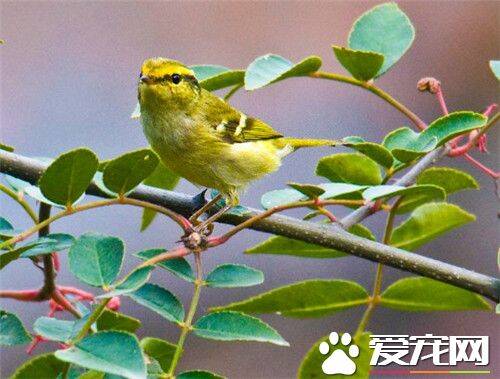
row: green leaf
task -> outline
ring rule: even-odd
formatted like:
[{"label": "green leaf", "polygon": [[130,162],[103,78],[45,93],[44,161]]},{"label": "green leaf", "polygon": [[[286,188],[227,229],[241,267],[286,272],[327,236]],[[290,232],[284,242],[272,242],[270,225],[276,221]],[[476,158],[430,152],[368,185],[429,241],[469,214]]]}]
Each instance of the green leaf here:
[{"label": "green leaf", "polygon": [[[167,190],[173,190],[177,185],[180,179],[180,177],[169,169],[161,162],[159,162],[152,174],[149,175],[144,181],[145,185],[151,186]],[[157,214],[158,213],[150,209],[144,209],[143,212],[141,226],[141,231],[146,230],[151,224]]]},{"label": "green leaf", "polygon": [[447,195],[466,189],[479,189],[479,185],[475,179],[469,174],[454,168],[444,167],[432,167],[423,171],[417,178],[416,183],[420,185],[427,184],[435,185],[443,188]]},{"label": "green leaf", "polygon": [[198,370],[192,370],[194,371],[189,371],[183,372],[176,376],[176,379],[223,379],[225,378],[219,375],[208,371]]},{"label": "green leaf", "polygon": [[78,377],[77,379],[109,379],[109,377],[106,378],[106,374],[94,370],[90,370],[88,371],[87,371]]},{"label": "green leaf", "polygon": [[12,224],[6,219],[2,217],[0,217],[0,230],[13,230],[14,228]]},{"label": "green leaf", "polygon": [[382,66],[384,61],[384,56],[375,52],[356,50],[351,49],[339,46],[333,46],[334,53],[337,59],[348,72],[355,78],[362,81],[367,81],[374,78],[377,74]]},{"label": "green leaf", "polygon": [[475,220],[475,216],[465,211],[456,205],[445,203],[429,203],[421,206],[414,210],[410,217],[392,231],[391,245],[408,250],[413,250],[419,247],[433,239],[453,229]]},{"label": "green leaf", "polygon": [[40,317],[34,322],[33,329],[37,335],[39,335],[49,340],[63,342],[67,342],[72,338],[75,322],[71,321],[62,320],[51,317]]},{"label": "green leaf", "polygon": [[381,305],[391,308],[406,311],[451,311],[474,310],[490,310],[491,308],[488,302],[478,295],[472,292],[451,285],[427,278],[421,277],[412,277],[399,280],[389,286],[381,295]]},{"label": "green leaf", "polygon": [[437,139],[434,138],[429,141],[420,140],[419,138],[420,134],[415,132],[406,126],[395,130],[386,135],[382,143],[394,156],[399,161],[405,163],[413,160],[433,150],[437,145]]},{"label": "green leaf", "polygon": [[243,85],[244,81],[245,73],[243,70],[232,70],[223,66],[213,65],[195,65],[190,67],[195,73],[195,75],[201,86],[208,91],[213,91],[237,85]]},{"label": "green leaf", "polygon": [[491,70],[498,80],[500,80],[500,61],[496,60],[490,60],[489,63]]},{"label": "green leaf", "polygon": [[149,176],[154,171],[158,164],[159,160],[156,154],[151,149],[141,149],[124,154],[110,161],[105,167],[103,173],[103,181],[106,187],[122,196],[133,189]]},{"label": "green leaf", "polygon": [[249,341],[266,342],[283,346],[289,346],[289,344],[279,335],[277,331],[259,319],[239,312],[223,311],[208,314],[202,317],[193,325],[193,333],[200,337],[210,339],[226,341]]},{"label": "green leaf", "polygon": [[131,379],[146,379],[146,367],[138,339],[133,335],[125,332],[111,331],[106,332],[98,332],[88,336],[67,349],[55,351],[55,355],[58,359],[90,369],[101,371],[106,373],[120,376]]},{"label": "green leaf", "polygon": [[101,315],[96,322],[97,329],[100,331],[107,330],[113,330],[124,331],[134,333],[141,325],[141,321],[137,319],[127,315],[113,311],[109,309],[105,309]]},{"label": "green leaf", "polygon": [[[33,249],[38,249],[38,251],[47,253],[46,249],[49,249],[48,252],[52,252],[51,247],[56,245],[57,241],[55,239],[45,238],[47,237],[42,237],[35,240],[27,243],[23,245],[17,247],[5,253],[0,256],[0,269],[2,269],[8,264],[13,261],[17,259],[23,254],[27,252],[28,253]],[[7,229],[3,231],[0,231],[0,235],[4,236],[9,231],[15,231],[12,229]],[[13,234],[18,234],[17,232]]]},{"label": "green leaf", "polygon": [[433,201],[443,201],[446,197],[446,192],[441,188],[434,185],[416,185],[408,187],[393,185],[381,185],[368,188],[363,193],[363,197],[368,200],[383,199],[389,199],[396,196],[401,196],[402,199],[396,211],[399,214],[411,211],[421,205]]},{"label": "green leaf", "polygon": [[184,318],[184,310],[182,305],[178,299],[169,291],[155,284],[147,283],[134,292],[125,295],[128,296],[138,303],[157,313],[161,316],[170,321],[178,323],[182,322]]},{"label": "green leaf", "polygon": [[[359,347],[359,355],[356,357],[350,357],[356,366],[356,370],[353,374],[348,376],[340,374],[334,375],[326,375],[322,370],[322,366],[326,359],[330,356],[334,348],[336,352],[339,349],[349,355],[348,351],[349,347],[339,343],[332,345],[329,336],[326,336],[317,341],[308,352],[302,361],[297,376],[298,379],[327,379],[331,378],[338,379],[342,379],[347,377],[355,379],[368,379],[370,370],[370,362],[373,350],[369,348],[370,338],[370,333],[364,333],[358,338],[353,339],[353,344]],[[323,342],[329,344],[329,352],[325,355],[321,354],[319,347]],[[332,336],[331,338],[333,342],[337,341],[338,337]]]},{"label": "green leaf", "polygon": [[386,3],[377,6],[362,15],[354,24],[350,32],[348,45],[351,49],[375,52],[384,55],[384,62],[377,76],[384,74],[390,68],[404,55],[411,45],[415,36],[415,30],[408,17],[399,8],[396,3]]},{"label": "green leaf", "polygon": [[278,55],[268,54],[257,58],[247,67],[245,74],[245,89],[250,90],[254,90],[287,78],[307,75],[317,71],[321,66],[322,62],[320,58],[316,56],[312,56],[308,57],[296,64]]},{"label": "green leaf", "polygon": [[149,266],[147,267],[143,267],[136,269],[129,274],[121,281],[113,287],[111,291],[97,297],[98,298],[106,298],[123,295],[134,291],[138,289],[144,285],[150,278],[153,267]]},{"label": "green leaf", "polygon": [[342,182],[360,185],[376,185],[381,183],[382,181],[380,170],[376,162],[364,155],[352,153],[340,153],[324,157],[320,159],[316,168],[316,174],[326,178],[333,182]]},{"label": "green leaf", "polygon": [[[162,369],[167,373],[170,368],[171,362],[174,355],[176,349],[176,345],[170,343],[164,340],[158,338],[150,337],[145,337],[140,341],[140,345],[144,352],[149,356],[153,358],[158,361]],[[180,376],[176,376],[177,378]]]},{"label": "green leaf", "polygon": [[31,337],[23,325],[21,321],[15,314],[0,310],[0,346],[11,346],[29,344],[27,343],[31,342]]},{"label": "green leaf", "polygon": [[[308,200],[308,196],[301,192],[295,189],[285,189],[281,190],[276,190],[270,191],[264,194],[261,199],[261,203],[264,208],[267,209],[287,204],[294,202]],[[354,185],[343,183],[323,183],[324,184],[313,185],[325,192],[319,196],[319,199],[332,199],[357,192],[365,188],[365,186]],[[312,185],[303,185],[302,190],[307,191],[305,186],[314,186]],[[308,189],[312,192],[312,187]]]},{"label": "green leaf", "polygon": [[[346,254],[338,250],[328,248],[318,245],[281,236],[274,236],[246,250],[245,249],[245,254],[263,254],[286,255],[310,258],[336,258],[346,256]],[[375,240],[375,238],[369,229],[360,224],[356,224],[349,229],[349,232],[358,236],[372,240]]]},{"label": "green leaf", "polygon": [[70,206],[83,195],[90,183],[98,167],[98,158],[92,151],[84,148],[80,148],[68,152],[59,156],[46,170],[39,179],[39,186],[42,193],[46,198],[58,204],[66,206]]},{"label": "green leaf", "polygon": [[[195,276],[191,267],[187,260],[181,257],[161,262],[155,265],[169,271],[173,274],[182,279],[190,282],[194,282]],[[135,254],[137,257],[145,261],[157,255],[165,252],[165,249],[149,249]]]},{"label": "green leaf", "polygon": [[297,191],[298,191],[307,197],[311,199],[318,198],[323,194],[326,193],[324,189],[316,185],[308,184],[304,184],[292,182],[289,182],[288,185],[289,186]]},{"label": "green leaf", "polygon": [[394,159],[390,151],[382,145],[376,143],[364,141],[361,137],[350,136],[343,139],[343,145],[351,148],[356,150],[366,156],[370,158],[382,166],[388,168],[393,167]]},{"label": "green leaf", "polygon": [[57,359],[53,353],[47,353],[35,357],[25,362],[19,367],[17,369],[10,379],[54,379],[56,378],[67,369],[68,364]]},{"label": "green leaf", "polygon": [[240,311],[248,313],[278,313],[283,316],[302,318],[313,317],[321,317],[338,311],[368,303],[369,297],[365,289],[355,282],[342,280],[324,280],[316,279],[314,280],[308,280],[280,287],[272,290],[249,298],[245,300],[214,308],[212,310],[231,310]]},{"label": "green leaf", "polygon": [[208,275],[205,280],[207,286],[212,287],[226,288],[245,287],[257,285],[263,283],[264,279],[264,275],[263,272],[244,265],[232,264],[224,264],[217,267],[210,273]]},{"label": "green leaf", "polygon": [[8,151],[9,152],[13,152],[14,150],[15,149],[11,146],[4,144],[0,142],[0,150]]},{"label": "green leaf", "polygon": [[69,252],[69,264],[71,272],[78,278],[89,285],[101,287],[108,286],[113,283],[120,271],[123,259],[124,251],[124,246],[122,241],[117,238],[95,233],[86,233],[78,238],[72,246]]},{"label": "green leaf", "polygon": [[428,143],[436,137],[438,146],[442,145],[453,138],[457,136],[481,127],[485,125],[487,121],[487,117],[481,114],[467,111],[460,111],[458,112],[453,112],[434,121],[422,132],[418,138],[420,140],[420,144],[424,144]]},{"label": "green leaf", "polygon": [[54,252],[58,252],[64,250],[69,249],[75,241],[74,237],[68,234],[60,233],[52,233],[45,236],[34,241],[37,245],[32,248],[26,250],[19,255],[23,258],[29,257],[49,254]]}]

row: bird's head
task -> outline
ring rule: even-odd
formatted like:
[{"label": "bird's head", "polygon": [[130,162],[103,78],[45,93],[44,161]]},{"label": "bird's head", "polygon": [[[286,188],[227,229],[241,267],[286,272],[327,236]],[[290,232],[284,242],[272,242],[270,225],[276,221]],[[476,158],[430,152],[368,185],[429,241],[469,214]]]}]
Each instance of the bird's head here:
[{"label": "bird's head", "polygon": [[141,103],[141,107],[145,105],[163,105],[169,108],[176,107],[176,108],[185,106],[198,97],[200,90],[200,86],[194,75],[194,72],[186,66],[177,61],[164,58],[152,58],[147,60],[143,63],[139,77],[138,92],[139,102]]}]

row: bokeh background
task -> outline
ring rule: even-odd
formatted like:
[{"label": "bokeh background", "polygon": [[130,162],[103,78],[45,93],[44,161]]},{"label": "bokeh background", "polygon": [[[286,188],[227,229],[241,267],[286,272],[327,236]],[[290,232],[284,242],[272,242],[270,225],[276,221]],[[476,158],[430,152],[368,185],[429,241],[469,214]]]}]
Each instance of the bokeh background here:
[{"label": "bokeh background", "polygon": [[[331,44],[345,44],[353,20],[376,3],[343,1],[326,2],[52,2],[1,1],[0,34],[8,43],[1,47],[1,140],[16,147],[18,153],[33,156],[54,156],[77,146],[89,146],[104,160],[147,144],[138,123],[128,118],[136,103],[136,82],[142,60],[150,56],[168,56],[190,64],[212,63],[236,68],[244,67],[256,57],[271,51],[297,61],[313,53],[323,57],[325,70],[343,71],[332,55]],[[400,2],[402,7],[418,30],[414,45],[401,61],[379,80],[379,84],[429,122],[441,115],[433,96],[415,91],[418,78],[431,75],[441,79],[450,110],[481,110],[498,99],[498,85],[488,67],[488,61],[499,57],[499,2]],[[379,142],[387,132],[409,123],[402,115],[378,98],[358,88],[339,83],[307,79],[293,79],[253,92],[240,91],[231,102],[249,114],[260,117],[287,135],[323,138],[357,135]],[[284,319],[277,315],[264,316],[291,344],[290,349],[255,343],[221,343],[190,337],[179,369],[207,368],[232,378],[293,378],[303,356],[316,340],[332,331],[353,331],[363,311],[362,307],[319,319]],[[344,278],[357,281],[371,289],[375,264],[353,257],[325,261],[243,255],[243,250],[268,237],[262,233],[245,231],[205,259],[206,271],[223,262],[241,262],[265,271],[265,284],[247,289],[204,289],[199,314],[211,306],[238,300],[287,283],[310,278]],[[497,202],[492,181],[462,159],[442,162],[471,172],[481,184],[481,190],[452,195],[451,200],[478,216],[478,220],[420,249],[419,253],[491,275],[497,275],[496,252],[498,245]],[[490,335],[492,377],[498,377],[498,318],[492,313],[403,313],[381,308],[377,310],[368,329],[381,334]],[[139,234],[140,210],[118,207],[83,213],[56,223],[52,230],[77,234],[92,230],[123,237],[127,244],[126,270],[138,262],[130,255],[144,248],[172,246],[178,236],[173,224],[158,218],[147,232]],[[259,197],[268,190],[284,187],[287,181],[320,182],[314,174],[315,162],[332,150],[312,149],[288,157],[280,171],[253,185],[242,198],[244,205],[259,206]],[[175,342],[178,330],[151,312],[124,298],[122,310],[143,320],[140,336],[154,335]],[[1,288],[31,288],[41,285],[41,273],[28,262],[20,260],[1,272]],[[19,314],[28,325],[47,311],[47,304],[18,303],[6,300],[1,307]],[[26,357],[21,347],[1,351],[2,378],[8,376]],[[187,302],[191,296],[191,286],[155,271],[154,278]],[[22,229],[30,222],[9,199],[1,195],[1,213]],[[498,135],[489,137],[490,154],[479,158],[489,166],[498,166]],[[64,268],[57,278],[60,283],[76,283],[67,269],[65,254],[61,254]],[[392,269],[385,269],[384,286],[408,274]],[[379,234],[384,219],[373,217],[365,223]],[[184,181],[177,190],[193,194],[198,190]],[[57,347],[46,343],[37,353]]]}]

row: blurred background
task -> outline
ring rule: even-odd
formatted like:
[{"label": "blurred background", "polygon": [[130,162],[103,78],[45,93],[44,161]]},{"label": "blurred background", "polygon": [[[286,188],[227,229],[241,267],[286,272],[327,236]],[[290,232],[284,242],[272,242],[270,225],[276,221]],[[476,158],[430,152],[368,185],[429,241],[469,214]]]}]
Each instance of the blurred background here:
[{"label": "blurred background", "polygon": [[[15,146],[18,153],[30,156],[55,156],[73,147],[88,146],[105,159],[147,145],[139,124],[129,117],[136,103],[136,82],[142,60],[152,56],[166,56],[191,64],[219,64],[234,68],[244,68],[257,56],[272,52],[297,61],[312,53],[322,56],[325,70],[344,72],[332,54],[331,44],[345,45],[352,22],[377,2],[145,2],[1,1],[0,36],[8,42],[1,49],[1,142]],[[433,96],[416,91],[416,80],[431,75],[441,80],[450,110],[483,110],[488,104],[498,101],[498,85],[488,66],[489,59],[499,59],[499,2],[402,2],[401,6],[416,27],[416,41],[404,58],[377,83],[429,122],[440,116],[440,110]],[[387,132],[410,123],[393,108],[368,92],[339,83],[301,78],[293,79],[253,92],[240,91],[231,101],[235,106],[270,123],[274,128],[290,136],[330,138],[358,135],[379,142]],[[354,331],[364,309],[357,308],[319,319],[285,319],[275,314],[262,317],[292,343],[290,348],[254,343],[226,343],[209,341],[190,336],[179,369],[209,369],[232,378],[293,378],[302,358],[316,340],[332,331]],[[242,255],[244,250],[268,237],[263,233],[245,231],[205,259],[206,271],[223,262],[242,262],[265,271],[266,281],[262,286],[239,289],[203,289],[199,316],[210,306],[228,303],[289,283],[310,278],[344,278],[357,281],[371,290],[375,264],[353,257],[331,260]],[[451,200],[478,216],[478,220],[421,248],[418,253],[492,275],[497,275],[496,257],[498,244],[497,202],[492,181],[461,159],[441,162],[470,172],[481,183],[481,190],[452,195]],[[489,335],[492,377],[500,366],[493,358],[499,353],[498,319],[493,312],[404,313],[378,308],[368,329],[379,334]],[[179,236],[173,224],[159,217],[147,231],[139,234],[140,210],[124,207],[114,207],[80,214],[57,222],[52,230],[78,235],[91,230],[122,237],[127,244],[126,270],[138,262],[130,255],[145,248],[172,246]],[[269,190],[284,187],[287,181],[320,183],[313,173],[317,159],[332,152],[328,149],[307,149],[287,158],[280,171],[255,184],[242,197],[242,204],[258,207],[260,195]],[[139,336],[155,336],[175,342],[178,330],[148,310],[124,298],[122,311],[144,320]],[[29,261],[19,260],[1,272],[1,288],[32,288],[41,285],[42,275]],[[28,325],[47,312],[47,303],[21,303],[5,300],[1,308],[17,313]],[[23,348],[10,348],[1,352],[2,378],[27,359]],[[1,213],[19,228],[29,227],[29,221],[12,201],[0,195]],[[191,286],[156,271],[153,279],[164,284],[185,302],[190,300]],[[498,169],[498,134],[489,136],[489,154],[478,157],[486,164]],[[57,281],[66,284],[75,283],[62,253],[63,269]],[[384,286],[408,274],[392,269],[385,269]],[[365,223],[380,236],[383,218],[374,216]],[[195,195],[198,190],[187,182],[181,182],[177,190]],[[38,348],[37,354],[57,347],[49,343]]]}]

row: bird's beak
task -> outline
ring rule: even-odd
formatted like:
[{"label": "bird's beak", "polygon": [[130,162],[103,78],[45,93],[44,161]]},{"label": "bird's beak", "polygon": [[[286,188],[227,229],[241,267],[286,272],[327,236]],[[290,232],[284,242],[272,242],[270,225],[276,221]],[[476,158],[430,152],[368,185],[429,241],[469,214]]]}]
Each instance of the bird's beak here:
[{"label": "bird's beak", "polygon": [[140,82],[143,83],[147,84],[151,84],[152,82],[151,78],[146,75],[142,75],[140,78]]}]

